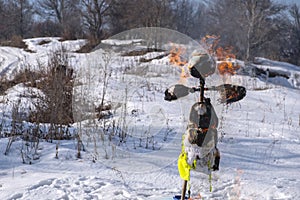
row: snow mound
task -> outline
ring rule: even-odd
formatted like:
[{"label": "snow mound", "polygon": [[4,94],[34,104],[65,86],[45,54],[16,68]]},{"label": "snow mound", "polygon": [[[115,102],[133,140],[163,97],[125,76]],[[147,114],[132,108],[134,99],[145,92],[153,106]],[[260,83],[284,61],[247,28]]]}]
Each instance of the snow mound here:
[{"label": "snow mound", "polygon": [[268,82],[273,84],[291,88],[300,89],[300,66],[293,65],[289,63],[270,60],[269,59],[257,57],[254,61],[253,63],[248,63],[244,65],[244,72],[246,71],[248,75],[257,77],[261,80],[265,82]]}]

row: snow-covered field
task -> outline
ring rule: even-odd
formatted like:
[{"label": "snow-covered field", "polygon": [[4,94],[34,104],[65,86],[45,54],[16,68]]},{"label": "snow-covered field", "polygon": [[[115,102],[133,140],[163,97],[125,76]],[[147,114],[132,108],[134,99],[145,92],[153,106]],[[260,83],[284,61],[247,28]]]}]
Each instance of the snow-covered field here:
[{"label": "snow-covered field", "polygon": [[[36,53],[31,53],[11,47],[0,47],[0,75],[11,79],[15,72],[22,67],[24,62],[35,64],[39,61],[45,61],[51,51],[63,47],[69,54],[75,69],[78,73],[77,80],[87,84],[76,88],[73,92],[85,90],[75,97],[76,102],[83,99],[92,104],[101,100],[103,67],[108,59],[107,54],[111,58],[108,71],[112,74],[109,79],[106,100],[115,105],[122,104],[114,109],[114,119],[117,121],[124,118],[124,102],[126,102],[127,113],[126,118],[127,129],[130,133],[125,142],[120,142],[116,139],[108,140],[105,134],[103,139],[99,135],[104,121],[92,121],[95,131],[82,136],[86,151],[82,153],[82,159],[77,159],[77,140],[65,140],[52,142],[40,141],[37,153],[40,159],[32,160],[33,164],[22,164],[21,152],[25,142],[19,139],[13,142],[9,154],[4,155],[9,138],[0,138],[0,199],[37,199],[123,199],[147,199],[159,200],[170,199],[181,192],[182,183],[177,170],[177,159],[181,149],[181,137],[186,125],[189,109],[196,99],[193,95],[174,102],[164,102],[164,90],[169,86],[178,82],[180,71],[175,67],[170,65],[167,56],[144,63],[139,62],[141,56],[122,56],[118,53],[100,49],[88,54],[79,54],[74,52],[84,44],[84,40],[59,42],[57,38],[26,39],[29,48]],[[218,95],[213,92],[206,93],[212,98],[219,119],[219,148],[221,152],[220,170],[212,174],[212,192],[209,191],[208,175],[195,172],[191,173],[191,190],[193,199],[253,199],[286,200],[300,199],[300,146],[300,67],[260,58],[256,63],[249,66],[242,65],[242,69],[238,74],[226,78],[226,82],[242,85],[247,89],[247,96],[239,102],[224,106],[217,102]],[[9,113],[12,107],[12,102],[17,101],[19,95],[24,92],[22,85],[17,85],[0,97],[1,115],[2,119],[1,128],[2,133],[10,122]],[[288,76],[288,79],[281,76],[266,78],[263,73],[258,76],[250,76],[254,67]],[[144,55],[147,59],[164,53],[151,53]],[[220,77],[206,84],[219,83],[224,80]],[[59,157],[55,158],[56,143],[59,142]],[[21,101],[26,106],[30,100],[24,97]],[[47,44],[39,45],[40,40],[48,40]],[[81,124],[88,125],[91,121],[85,120]],[[193,80],[188,80],[187,84],[194,85]],[[75,129],[80,126],[76,123],[72,125]],[[75,103],[74,108],[82,105]],[[112,44],[113,39],[106,44]],[[110,119],[105,122],[111,124]],[[113,45],[119,44],[116,40]]]}]

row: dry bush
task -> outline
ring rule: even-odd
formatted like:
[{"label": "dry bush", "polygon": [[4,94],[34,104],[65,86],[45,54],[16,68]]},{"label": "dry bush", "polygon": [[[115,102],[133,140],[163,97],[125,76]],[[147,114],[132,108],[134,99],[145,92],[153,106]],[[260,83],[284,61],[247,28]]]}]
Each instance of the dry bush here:
[{"label": "dry bush", "polygon": [[[60,52],[55,52],[50,56],[47,64],[45,65],[40,64],[39,69],[34,71],[30,69],[30,66],[25,66],[24,69],[17,72],[12,80],[8,80],[4,78],[0,81],[0,94],[3,94],[10,88],[21,83],[28,88],[29,95],[25,96],[36,99],[33,102],[34,107],[30,109],[27,120],[35,124],[46,123],[50,125],[50,126],[43,137],[48,136],[52,139],[66,139],[69,135],[67,126],[71,123],[73,123],[72,102],[73,81],[74,77],[73,69],[69,64],[69,57],[62,51]],[[37,92],[33,88],[38,88],[41,92]]]},{"label": "dry bush", "polygon": [[1,46],[8,46],[20,48],[25,48],[23,49],[27,48],[27,46],[23,40],[21,36],[13,35],[15,36],[12,36],[10,40],[3,41],[1,42]]},{"label": "dry bush", "polygon": [[8,90],[10,88],[15,86],[21,83],[23,83],[27,86],[35,87],[36,81],[37,80],[39,80],[42,76],[42,74],[38,72],[32,70],[26,67],[25,68],[17,72],[13,79],[11,80],[7,80],[6,78],[2,78],[0,81],[0,95],[3,95],[7,89]]},{"label": "dry bush", "polygon": [[19,48],[23,49],[28,52],[32,53],[35,52],[29,49],[27,44],[24,42],[22,37],[17,35],[13,35],[15,36],[12,36],[10,40],[8,40],[0,41],[0,46],[7,46]]},{"label": "dry bush", "polygon": [[89,39],[88,37],[88,42],[84,45],[78,50],[77,49],[76,53],[88,53],[92,51],[98,44],[99,46],[100,41],[95,38],[91,37]]},{"label": "dry bush", "polygon": [[51,140],[69,139],[70,135],[68,131],[68,125],[74,122],[73,118],[72,107],[72,100],[73,82],[74,78],[73,68],[69,64],[69,59],[67,55],[63,52],[54,52],[49,58],[48,63],[44,66],[40,64],[38,74],[40,75],[40,79],[36,79],[29,83],[33,87],[37,88],[43,93],[37,93],[29,89],[32,96],[36,97],[36,101],[33,101],[34,107],[29,114],[29,121],[33,123],[45,123],[50,124],[46,132],[43,137]]},{"label": "dry bush", "polygon": [[51,42],[51,40],[41,40],[38,44],[38,45],[42,45],[47,44]]},{"label": "dry bush", "polygon": [[72,67],[70,67],[68,63],[68,59],[65,54],[55,53],[50,57],[47,66],[39,68],[41,69],[40,73],[42,78],[34,83],[33,85],[42,91],[44,95],[39,95],[38,97],[39,101],[36,104],[36,111],[30,114],[30,121],[35,122],[37,121],[43,123],[50,123],[68,125],[69,123],[73,123],[72,108],[72,98],[73,82],[74,76]]},{"label": "dry bush", "polygon": [[148,53],[155,52],[164,52],[166,51],[162,49],[150,48],[146,48],[144,49],[134,50],[127,52],[123,53],[122,56],[140,56],[144,55]]}]

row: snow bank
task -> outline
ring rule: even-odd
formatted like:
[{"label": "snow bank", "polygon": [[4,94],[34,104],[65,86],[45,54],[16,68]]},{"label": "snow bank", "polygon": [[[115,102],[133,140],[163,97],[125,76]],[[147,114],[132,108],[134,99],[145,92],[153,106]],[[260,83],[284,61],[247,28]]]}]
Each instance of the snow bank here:
[{"label": "snow bank", "polygon": [[258,75],[267,82],[269,82],[277,85],[281,85],[285,87],[300,89],[300,66],[293,65],[289,63],[270,60],[268,59],[258,57],[254,60],[252,68],[253,66],[254,68],[253,69],[257,75]]}]

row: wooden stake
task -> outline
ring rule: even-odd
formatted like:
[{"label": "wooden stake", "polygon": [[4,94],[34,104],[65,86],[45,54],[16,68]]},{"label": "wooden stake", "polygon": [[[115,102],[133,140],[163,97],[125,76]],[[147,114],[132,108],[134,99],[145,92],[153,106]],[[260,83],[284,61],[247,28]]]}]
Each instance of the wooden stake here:
[{"label": "wooden stake", "polygon": [[187,182],[185,179],[183,185],[182,189],[181,200],[185,200],[186,190],[187,186]]}]

